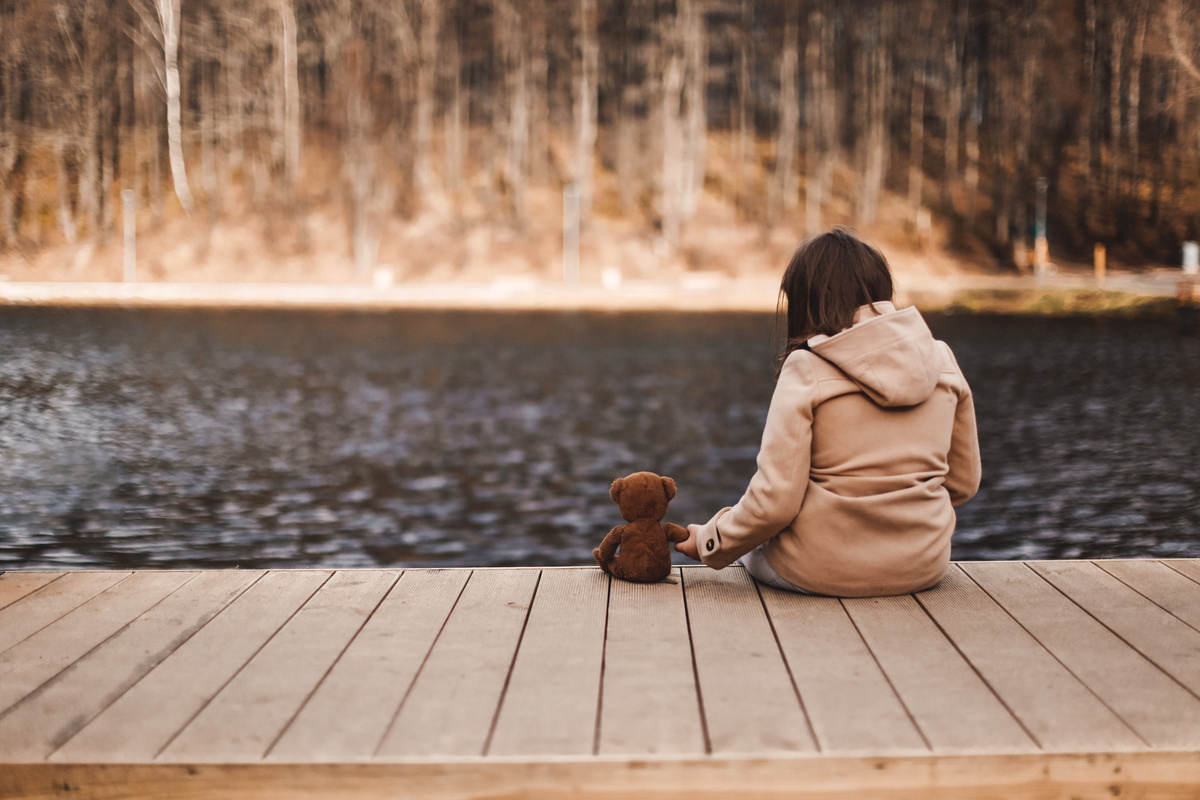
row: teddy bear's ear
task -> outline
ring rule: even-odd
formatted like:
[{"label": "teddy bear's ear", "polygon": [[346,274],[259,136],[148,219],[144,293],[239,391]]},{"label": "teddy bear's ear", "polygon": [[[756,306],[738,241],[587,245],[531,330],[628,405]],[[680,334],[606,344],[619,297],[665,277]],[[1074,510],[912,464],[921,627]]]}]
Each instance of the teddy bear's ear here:
[{"label": "teddy bear's ear", "polygon": [[610,498],[615,502],[619,502],[623,482],[624,478],[619,478],[614,480],[610,489]]},{"label": "teddy bear's ear", "polygon": [[676,495],[676,483],[671,477],[663,477],[661,478],[666,495],[666,499],[669,501],[673,499]]}]

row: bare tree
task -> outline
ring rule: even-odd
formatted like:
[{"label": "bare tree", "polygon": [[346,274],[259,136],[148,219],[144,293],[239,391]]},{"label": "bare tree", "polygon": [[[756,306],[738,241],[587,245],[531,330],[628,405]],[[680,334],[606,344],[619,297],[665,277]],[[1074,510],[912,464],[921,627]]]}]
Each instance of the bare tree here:
[{"label": "bare tree", "polygon": [[184,211],[190,214],[195,204],[188,183],[182,145],[182,121],[180,99],[180,77],[178,63],[181,25],[180,0],[130,0],[143,22],[146,30],[158,45],[158,50],[148,51],[153,53],[152,62],[166,91],[167,137],[170,166],[176,195]]},{"label": "bare tree", "polygon": [[875,222],[887,167],[888,153],[888,99],[891,93],[892,73],[890,62],[890,37],[893,25],[893,8],[891,0],[883,0],[876,9],[872,9],[863,21],[862,52],[859,58],[862,81],[860,147],[860,168],[862,174],[858,217],[866,224]]},{"label": "bare tree", "polygon": [[807,81],[805,123],[806,154],[805,159],[805,228],[809,236],[822,232],[821,211],[831,179],[834,158],[835,106],[832,86],[832,28],[825,9],[817,2],[810,10],[808,22],[808,37],[805,56]]},{"label": "bare tree", "polygon": [[301,162],[301,116],[299,82],[299,64],[297,48],[297,24],[294,0],[279,0],[281,23],[281,72],[284,100],[284,112],[283,131],[285,160],[285,187],[289,196],[294,191],[296,182],[300,176]]},{"label": "bare tree", "polygon": [[798,8],[790,2],[787,6],[783,35],[782,54],[779,67],[780,84],[779,103],[779,127],[775,151],[775,163],[768,200],[767,225],[773,225],[778,222],[784,210],[793,208],[796,202],[796,191],[794,158],[797,142],[799,119],[799,89],[797,80],[798,60]]},{"label": "bare tree", "polygon": [[578,0],[576,8],[576,55],[574,60],[575,148],[574,178],[579,190],[580,220],[584,225],[590,220],[593,199],[594,152],[597,133],[599,53],[596,32],[598,10],[596,0]]},{"label": "bare tree", "polygon": [[926,85],[929,66],[930,38],[934,6],[933,0],[921,0],[917,25],[916,52],[911,80],[909,169],[908,174],[908,201],[910,217],[915,225],[922,202],[924,170],[923,163],[925,145],[924,124]]}]

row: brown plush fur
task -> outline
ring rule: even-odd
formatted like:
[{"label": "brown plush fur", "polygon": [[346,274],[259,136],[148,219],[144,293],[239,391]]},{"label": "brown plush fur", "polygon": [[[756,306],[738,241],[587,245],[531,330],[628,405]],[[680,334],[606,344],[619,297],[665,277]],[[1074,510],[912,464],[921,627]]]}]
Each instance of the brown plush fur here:
[{"label": "brown plush fur", "polygon": [[618,504],[621,515],[629,524],[614,527],[592,554],[601,568],[615,577],[634,582],[657,582],[667,577],[671,570],[671,556],[669,542],[681,543],[688,538],[688,531],[681,526],[671,523],[661,524],[669,502],[676,494],[676,484],[672,479],[649,472],[639,472],[613,481],[609,496]]}]

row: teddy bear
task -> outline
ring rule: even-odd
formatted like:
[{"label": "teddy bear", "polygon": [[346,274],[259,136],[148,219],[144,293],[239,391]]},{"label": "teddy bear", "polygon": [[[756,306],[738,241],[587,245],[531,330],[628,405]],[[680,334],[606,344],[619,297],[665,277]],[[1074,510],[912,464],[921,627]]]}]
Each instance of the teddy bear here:
[{"label": "teddy bear", "polygon": [[673,479],[650,472],[638,472],[616,480],[611,485],[610,498],[618,504],[622,518],[629,524],[614,527],[593,552],[594,558],[604,571],[620,579],[647,583],[661,581],[669,575],[672,567],[669,542],[681,543],[689,537],[688,531],[680,525],[661,522],[666,513],[669,501],[676,496],[676,485]]}]

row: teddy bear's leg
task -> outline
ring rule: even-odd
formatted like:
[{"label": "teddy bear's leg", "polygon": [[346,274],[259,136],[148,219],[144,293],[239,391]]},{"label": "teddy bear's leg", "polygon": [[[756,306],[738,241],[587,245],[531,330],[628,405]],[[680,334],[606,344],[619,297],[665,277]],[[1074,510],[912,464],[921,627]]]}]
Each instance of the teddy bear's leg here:
[{"label": "teddy bear's leg", "polygon": [[598,547],[593,550],[593,557],[601,569],[605,572],[611,574],[611,571],[608,563],[604,558],[600,547]]},{"label": "teddy bear's leg", "polygon": [[622,537],[624,526],[616,526],[608,533],[597,548],[593,550],[593,555],[601,569],[611,574],[611,567]]}]

